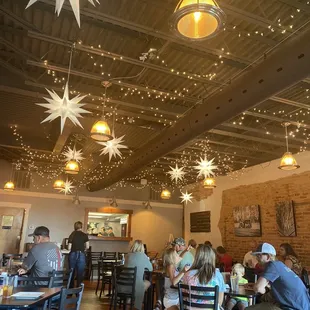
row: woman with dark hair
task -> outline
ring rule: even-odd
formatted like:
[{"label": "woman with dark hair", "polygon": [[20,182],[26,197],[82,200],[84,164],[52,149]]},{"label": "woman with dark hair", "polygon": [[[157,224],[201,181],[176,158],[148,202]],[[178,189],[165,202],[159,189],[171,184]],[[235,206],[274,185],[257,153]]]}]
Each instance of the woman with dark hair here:
[{"label": "woman with dark hair", "polygon": [[83,277],[86,264],[85,250],[89,249],[89,242],[88,235],[82,231],[82,222],[79,221],[74,224],[74,230],[69,237],[68,244],[68,249],[70,250],[69,257],[69,269],[73,269],[73,273],[72,280],[70,286],[73,288],[74,284],[75,272],[76,276],[77,283],[76,287],[79,287],[83,281]]},{"label": "woman with dark hair", "polygon": [[218,259],[219,263],[223,269],[223,272],[231,272],[232,270],[232,257],[228,254],[227,253],[224,247],[220,246],[216,248],[216,252],[218,256]]},{"label": "woman with dark hair", "polygon": [[302,266],[296,254],[291,245],[287,243],[284,243],[280,245],[280,249],[279,254],[283,260],[285,265],[291,269],[293,271],[300,277],[302,272]]},{"label": "woman with dark hair", "polygon": [[[197,286],[212,287],[219,286],[219,293],[218,304],[219,302],[218,309],[219,309],[223,302],[225,289],[225,284],[222,276],[218,269],[215,268],[215,254],[211,247],[206,245],[199,245],[197,249],[194,262],[189,271],[186,272],[183,278],[183,283],[192,286]],[[194,302],[197,302],[207,304],[212,302],[205,300],[198,300]],[[209,295],[214,294],[210,292],[207,292],[204,294]]]}]

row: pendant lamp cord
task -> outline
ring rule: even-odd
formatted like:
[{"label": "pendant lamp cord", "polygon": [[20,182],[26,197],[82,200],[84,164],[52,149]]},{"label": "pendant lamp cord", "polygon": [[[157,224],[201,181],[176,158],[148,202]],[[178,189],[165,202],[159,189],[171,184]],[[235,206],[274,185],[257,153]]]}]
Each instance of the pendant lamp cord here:
[{"label": "pendant lamp cord", "polygon": [[289,152],[288,145],[288,134],[287,129],[288,125],[285,125],[286,140],[286,144],[287,152]]},{"label": "pendant lamp cord", "polygon": [[106,100],[107,88],[107,86],[105,86],[104,101],[103,100],[102,114],[102,119],[104,119],[104,112]]},{"label": "pendant lamp cord", "polygon": [[71,49],[70,54],[69,67],[68,71],[67,84],[69,84],[69,80],[71,71],[72,58],[73,54],[73,50],[75,47],[75,43],[73,43]]}]

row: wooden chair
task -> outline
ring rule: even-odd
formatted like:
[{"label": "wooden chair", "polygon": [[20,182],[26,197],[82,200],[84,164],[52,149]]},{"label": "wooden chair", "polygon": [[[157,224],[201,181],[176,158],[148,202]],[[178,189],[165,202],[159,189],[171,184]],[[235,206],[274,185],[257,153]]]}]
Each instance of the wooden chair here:
[{"label": "wooden chair", "polygon": [[63,287],[68,289],[70,288],[70,284],[72,280],[73,273],[73,269],[69,269],[71,270],[64,270],[56,271],[54,270],[48,274],[52,277],[51,288],[59,287]]},{"label": "wooden chair", "polygon": [[16,276],[14,280],[14,287],[33,288],[51,288],[52,278],[53,277],[18,277]]},{"label": "wooden chair", "polygon": [[104,252],[103,257],[105,259],[117,259],[117,252]]},{"label": "wooden chair", "polygon": [[77,288],[70,289],[62,288],[60,295],[60,297],[59,310],[64,310],[68,309],[73,310],[79,310],[80,308],[83,293],[84,289],[84,285],[82,282],[81,287]]},{"label": "wooden chair", "polygon": [[89,263],[90,264],[89,269],[89,275],[92,282],[93,278],[94,270],[97,270],[98,268],[98,260],[99,262],[102,258],[102,252],[90,252],[90,256]]},{"label": "wooden chair", "polygon": [[117,305],[118,301],[120,305],[123,304],[123,309],[126,310],[127,301],[129,298],[130,302],[130,309],[132,310],[134,308],[135,296],[135,287],[136,279],[137,267],[131,268],[120,266],[115,266],[113,277],[113,284],[114,288],[113,291],[110,306],[110,310],[113,304],[113,309],[116,310]]},{"label": "wooden chair", "polygon": [[102,292],[104,292],[105,284],[108,284],[109,286],[109,295],[111,294],[112,282],[113,271],[115,263],[113,262],[106,262],[103,260],[98,262],[98,278],[97,282],[96,291],[95,293],[97,294],[99,287],[100,283],[101,284],[100,295],[100,299],[102,295]]},{"label": "wooden chair", "polygon": [[[191,286],[179,283],[178,288],[179,294],[180,310],[195,308],[211,309],[216,310],[218,309],[219,286],[211,287],[205,287]],[[197,300],[201,300],[206,303],[199,302],[198,304]]]}]

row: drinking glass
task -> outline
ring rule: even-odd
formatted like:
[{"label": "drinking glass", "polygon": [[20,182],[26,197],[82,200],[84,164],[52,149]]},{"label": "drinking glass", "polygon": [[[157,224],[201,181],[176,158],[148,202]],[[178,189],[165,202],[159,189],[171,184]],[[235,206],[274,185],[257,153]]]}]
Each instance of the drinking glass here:
[{"label": "drinking glass", "polygon": [[239,278],[236,276],[232,276],[230,277],[231,285],[231,290],[234,292],[238,292],[239,287],[238,282],[239,282]]},{"label": "drinking glass", "polygon": [[14,277],[5,277],[3,283],[3,298],[8,298],[13,294],[14,282]]}]

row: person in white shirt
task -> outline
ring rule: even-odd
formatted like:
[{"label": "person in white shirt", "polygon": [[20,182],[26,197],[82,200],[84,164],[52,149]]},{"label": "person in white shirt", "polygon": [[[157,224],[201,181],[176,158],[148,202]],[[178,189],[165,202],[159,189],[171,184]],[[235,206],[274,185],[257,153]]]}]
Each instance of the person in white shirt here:
[{"label": "person in white shirt", "polygon": [[254,257],[252,253],[256,250],[257,246],[257,242],[254,240],[251,241],[251,246],[252,250],[246,253],[244,257],[243,264],[246,267],[251,268],[255,268],[255,266],[259,263],[255,255]]}]

